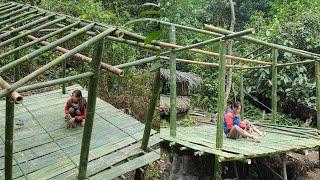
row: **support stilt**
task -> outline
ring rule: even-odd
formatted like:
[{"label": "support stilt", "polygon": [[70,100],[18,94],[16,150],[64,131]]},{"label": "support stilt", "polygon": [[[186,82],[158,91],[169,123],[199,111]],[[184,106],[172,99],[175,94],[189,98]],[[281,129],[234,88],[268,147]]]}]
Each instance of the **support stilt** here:
[{"label": "support stilt", "polygon": [[6,112],[5,117],[6,121],[5,126],[5,179],[7,180],[11,180],[12,178],[13,152],[13,137],[14,119],[14,103],[11,99],[9,94],[6,98]]}]

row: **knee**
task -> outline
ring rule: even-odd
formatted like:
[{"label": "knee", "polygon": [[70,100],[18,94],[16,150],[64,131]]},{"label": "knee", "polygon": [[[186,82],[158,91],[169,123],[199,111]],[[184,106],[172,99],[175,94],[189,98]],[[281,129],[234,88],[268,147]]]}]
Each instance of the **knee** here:
[{"label": "knee", "polygon": [[231,128],[237,131],[241,131],[242,129],[237,125],[235,125]]},{"label": "knee", "polygon": [[69,109],[69,113],[72,114],[76,113],[75,112],[75,109],[71,107]]}]

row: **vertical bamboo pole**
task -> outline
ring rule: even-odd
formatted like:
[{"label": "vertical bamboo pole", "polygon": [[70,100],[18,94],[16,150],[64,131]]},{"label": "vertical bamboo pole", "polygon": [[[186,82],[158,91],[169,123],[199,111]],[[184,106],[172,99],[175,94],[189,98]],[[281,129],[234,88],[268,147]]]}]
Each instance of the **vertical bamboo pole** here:
[{"label": "vertical bamboo pole", "polygon": [[274,124],[276,123],[277,113],[277,66],[278,50],[276,49],[272,49],[272,81],[272,123]]},{"label": "vertical bamboo pole", "polygon": [[[20,65],[17,65],[14,70],[14,81],[17,82],[20,78]],[[14,60],[16,60],[20,58],[20,51],[16,51],[14,54]],[[20,39],[17,39],[14,44],[14,48],[16,48],[20,46]],[[16,35],[18,35],[17,33]]]},{"label": "vertical bamboo pole", "polygon": [[241,112],[240,119],[243,120],[244,118],[244,80],[243,73],[243,69],[241,69],[240,72],[240,98],[241,108]]},{"label": "vertical bamboo pole", "polygon": [[[315,71],[316,87],[316,100],[317,116],[317,129],[320,130],[320,62],[316,60],[315,63]],[[319,162],[320,165],[320,147],[318,147],[319,157],[318,156]]]},{"label": "vertical bamboo pole", "polygon": [[[176,53],[172,51],[170,54],[170,136],[176,136],[176,120],[177,116],[176,103]],[[169,36],[170,34],[169,40],[170,38],[170,43],[175,44],[176,44],[176,31],[175,26],[171,25],[170,33]]]},{"label": "vertical bamboo pole", "polygon": [[[66,76],[66,60],[65,58],[63,62],[63,66],[62,69],[63,67],[62,73],[62,77],[65,78]],[[62,86],[62,93],[65,94],[66,94],[66,83],[63,83]]]},{"label": "vertical bamboo pole", "polygon": [[151,131],[152,121],[156,107],[160,92],[161,88],[160,69],[159,67],[156,71],[154,79],[154,83],[152,91],[152,96],[150,100],[149,106],[146,123],[145,126],[144,133],[142,141],[141,148],[142,149],[145,151],[147,150],[147,146],[149,141],[150,133]]},{"label": "vertical bamboo pole", "polygon": [[13,149],[13,137],[14,119],[14,103],[11,99],[9,94],[6,98],[6,108],[5,121],[6,119],[5,128],[5,179],[8,180],[12,179],[12,175]]},{"label": "vertical bamboo pole", "polygon": [[[216,136],[216,148],[218,149],[222,148],[223,142],[223,133],[224,113],[224,106],[225,90],[225,86],[226,66],[226,51],[227,45],[225,41],[220,41],[220,45],[219,54],[220,54],[219,61],[219,80],[218,101],[218,114]],[[216,180],[221,179],[221,175],[222,165],[220,161],[219,163],[218,157],[216,154],[215,159],[214,172],[214,176]]]},{"label": "vertical bamboo pole", "polygon": [[315,70],[316,86],[316,97],[317,113],[317,129],[320,130],[320,63],[319,61],[315,61]]},{"label": "vertical bamboo pole", "polygon": [[281,159],[282,169],[282,175],[284,180],[287,180],[287,176],[286,163],[286,153],[280,155]]},{"label": "vertical bamboo pole", "polygon": [[93,60],[91,65],[94,73],[96,73],[94,75],[90,77],[89,85],[88,90],[88,107],[86,120],[84,129],[83,134],[81,149],[79,171],[78,180],[82,180],[86,178],[86,174],[89,155],[90,144],[92,131],[94,116],[96,103],[97,89],[99,81],[100,71],[100,64],[102,59],[104,48],[104,39],[100,39],[102,40],[99,40],[95,48]]}]

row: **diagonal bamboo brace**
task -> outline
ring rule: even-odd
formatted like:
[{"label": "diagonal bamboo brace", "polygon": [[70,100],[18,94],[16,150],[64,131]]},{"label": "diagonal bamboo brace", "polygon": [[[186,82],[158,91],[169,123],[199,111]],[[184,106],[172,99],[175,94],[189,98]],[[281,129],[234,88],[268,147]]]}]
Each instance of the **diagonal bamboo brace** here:
[{"label": "diagonal bamboo brace", "polygon": [[[101,68],[113,73],[119,76],[123,76],[124,75],[123,70],[120,69],[106,63],[101,63]],[[85,62],[90,63],[92,62],[92,58],[86,56],[79,53],[77,53],[73,56]],[[55,49],[63,53],[67,53],[69,50],[63,47],[59,46],[58,45]],[[35,40],[39,39],[38,38],[34,36],[30,35],[26,36],[30,39]],[[43,45],[47,45],[50,44],[49,42],[45,41],[41,41],[42,46]]]}]

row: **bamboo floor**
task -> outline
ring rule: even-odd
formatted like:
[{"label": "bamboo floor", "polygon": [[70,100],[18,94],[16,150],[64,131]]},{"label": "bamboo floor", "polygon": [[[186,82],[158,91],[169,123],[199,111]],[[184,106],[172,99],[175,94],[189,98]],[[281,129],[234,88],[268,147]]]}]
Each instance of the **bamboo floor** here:
[{"label": "bamboo floor", "polygon": [[[61,90],[57,90],[39,94],[24,97],[24,103],[15,106],[14,152],[13,167],[13,179],[76,179],[78,170],[83,129],[80,125],[73,129],[67,129],[64,120],[64,106],[75,86],[67,88],[67,94],[62,94]],[[112,179],[153,162],[160,158],[160,150],[158,149],[160,140],[160,134],[152,130],[149,142],[149,146],[152,150],[145,154],[140,148],[141,142],[143,135],[144,125],[137,120],[117,109],[111,105],[98,98],[97,103],[91,142],[87,175],[91,179]],[[4,162],[5,102],[0,100],[0,135],[1,139],[0,148],[0,179],[4,179]],[[80,87],[77,88],[82,90],[83,94],[86,98],[88,93]]]},{"label": "bamboo floor", "polygon": [[[165,141],[190,149],[201,154],[211,154],[218,155],[221,162],[226,161],[240,160],[276,154],[284,153],[286,152],[320,147],[320,137],[317,133],[317,130],[312,128],[305,128],[301,129],[293,127],[289,128],[283,127],[277,127],[273,128],[267,127],[259,127],[259,129],[266,131],[266,135],[262,138],[260,143],[254,142],[248,139],[228,139],[224,134],[223,145],[221,149],[215,149],[216,139],[216,125],[202,125],[204,126],[186,127],[177,127],[176,137],[170,136],[170,128],[161,128],[160,133],[160,138]],[[290,132],[285,131],[290,129]],[[291,132],[295,130],[295,133]]]}]

